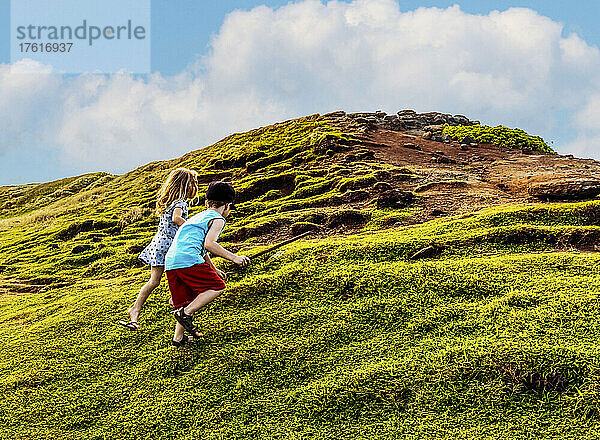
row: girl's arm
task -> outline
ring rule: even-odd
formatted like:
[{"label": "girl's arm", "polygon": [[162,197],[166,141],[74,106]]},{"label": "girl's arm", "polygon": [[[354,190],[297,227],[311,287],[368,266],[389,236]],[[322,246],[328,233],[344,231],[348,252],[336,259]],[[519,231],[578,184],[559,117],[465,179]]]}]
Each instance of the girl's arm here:
[{"label": "girl's arm", "polygon": [[172,217],[172,221],[179,226],[180,226],[186,221],[182,216],[183,212],[182,208],[178,207],[174,209]]},{"label": "girl's arm", "polygon": [[204,247],[214,255],[227,259],[241,266],[246,266],[251,260],[246,256],[240,256],[236,255],[222,247],[217,241],[220,233],[224,227],[225,223],[224,219],[214,219],[207,233],[205,240]]}]

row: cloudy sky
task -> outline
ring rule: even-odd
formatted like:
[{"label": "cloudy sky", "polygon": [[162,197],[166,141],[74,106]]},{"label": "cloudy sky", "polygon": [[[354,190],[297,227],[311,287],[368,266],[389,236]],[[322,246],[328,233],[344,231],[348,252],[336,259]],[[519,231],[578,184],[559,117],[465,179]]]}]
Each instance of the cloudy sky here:
[{"label": "cloudy sky", "polygon": [[[463,114],[486,124],[518,127],[552,142],[559,152],[600,159],[600,32],[593,20],[600,15],[600,5],[595,1],[580,1],[576,9],[557,1],[466,1],[462,2],[375,0],[333,1],[205,1],[181,0],[177,2],[152,2],[152,75],[59,75],[52,66],[25,60],[11,65],[8,44],[0,44],[0,185],[41,181],[98,170],[120,173],[153,160],[172,158],[212,143],[229,134],[297,116],[339,110],[396,112],[402,109]],[[10,29],[8,2],[4,0],[0,4],[0,29]]]}]

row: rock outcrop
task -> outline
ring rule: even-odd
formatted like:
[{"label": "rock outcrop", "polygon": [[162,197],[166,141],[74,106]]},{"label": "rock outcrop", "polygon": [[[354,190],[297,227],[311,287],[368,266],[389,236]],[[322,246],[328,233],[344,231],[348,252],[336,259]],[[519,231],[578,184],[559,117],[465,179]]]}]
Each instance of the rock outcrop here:
[{"label": "rock outcrop", "polygon": [[443,114],[438,112],[418,113],[413,110],[402,110],[394,115],[389,115],[384,111],[371,112],[349,113],[347,114],[341,111],[330,113],[324,116],[335,117],[346,117],[351,119],[358,124],[373,128],[382,128],[390,130],[399,131],[419,130],[420,131],[440,131],[445,123],[452,126],[461,125],[479,125],[480,121],[471,121],[466,116],[460,115]]},{"label": "rock outcrop", "polygon": [[578,178],[566,178],[536,183],[530,185],[527,192],[532,196],[544,200],[576,200],[593,198],[600,194],[600,180],[586,177]]}]

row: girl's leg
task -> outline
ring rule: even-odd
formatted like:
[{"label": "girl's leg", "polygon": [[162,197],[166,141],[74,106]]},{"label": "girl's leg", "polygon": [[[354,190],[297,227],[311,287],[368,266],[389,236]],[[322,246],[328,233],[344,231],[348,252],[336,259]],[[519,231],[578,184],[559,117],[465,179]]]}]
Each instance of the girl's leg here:
[{"label": "girl's leg", "polygon": [[164,271],[164,266],[155,266],[151,268],[151,275],[149,281],[141,288],[136,300],[134,304],[127,311],[130,317],[132,322],[137,322],[142,308],[145,302],[150,294],[160,283],[161,278]]}]

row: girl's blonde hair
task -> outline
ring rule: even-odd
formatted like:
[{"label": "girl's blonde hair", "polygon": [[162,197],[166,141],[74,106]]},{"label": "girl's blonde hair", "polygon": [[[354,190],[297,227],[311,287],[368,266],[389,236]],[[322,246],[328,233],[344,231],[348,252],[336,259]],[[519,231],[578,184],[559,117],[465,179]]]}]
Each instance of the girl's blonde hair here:
[{"label": "girl's blonde hair", "polygon": [[167,179],[162,186],[159,192],[155,211],[158,216],[162,215],[173,202],[179,200],[193,199],[197,196],[198,188],[197,177],[198,173],[196,171],[184,168],[177,168],[170,173]]}]

